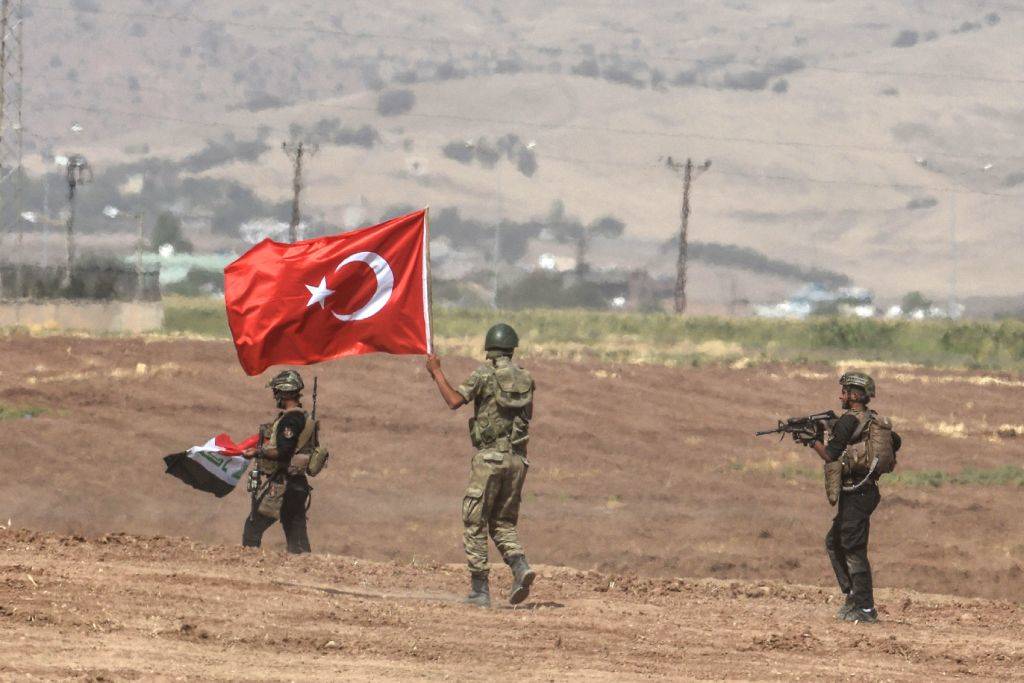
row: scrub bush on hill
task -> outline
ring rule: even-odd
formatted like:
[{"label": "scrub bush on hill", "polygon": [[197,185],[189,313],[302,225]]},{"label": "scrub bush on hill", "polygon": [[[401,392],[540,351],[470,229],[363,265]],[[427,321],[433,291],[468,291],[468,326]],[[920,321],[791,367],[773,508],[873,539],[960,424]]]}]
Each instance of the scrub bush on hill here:
[{"label": "scrub bush on hill", "polygon": [[397,116],[408,112],[412,110],[415,103],[415,94],[410,90],[403,90],[388,90],[381,93],[378,100],[377,111],[383,116]]}]

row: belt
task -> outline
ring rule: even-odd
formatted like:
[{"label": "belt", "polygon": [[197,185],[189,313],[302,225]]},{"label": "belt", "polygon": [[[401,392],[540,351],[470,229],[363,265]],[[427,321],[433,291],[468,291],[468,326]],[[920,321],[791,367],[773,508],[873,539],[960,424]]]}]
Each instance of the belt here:
[{"label": "belt", "polygon": [[497,450],[507,452],[512,450],[509,437],[500,437],[494,441],[482,443],[478,448],[478,450]]}]

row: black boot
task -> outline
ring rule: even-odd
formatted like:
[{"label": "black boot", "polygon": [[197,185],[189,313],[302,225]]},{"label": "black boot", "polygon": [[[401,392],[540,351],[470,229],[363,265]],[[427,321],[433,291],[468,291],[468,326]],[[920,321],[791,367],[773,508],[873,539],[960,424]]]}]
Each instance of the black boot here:
[{"label": "black boot", "polygon": [[524,601],[529,596],[530,588],[536,577],[535,571],[530,568],[524,555],[518,555],[511,559],[510,566],[514,576],[514,583],[509,598],[510,605],[516,605]]},{"label": "black boot", "polygon": [[836,615],[836,618],[841,621],[845,620],[851,610],[855,609],[855,603],[852,594],[848,594],[845,599],[844,605],[840,607]]},{"label": "black boot", "polygon": [[462,603],[485,608],[490,607],[490,600],[488,578],[488,573],[473,573],[471,576],[471,588],[469,593]]}]

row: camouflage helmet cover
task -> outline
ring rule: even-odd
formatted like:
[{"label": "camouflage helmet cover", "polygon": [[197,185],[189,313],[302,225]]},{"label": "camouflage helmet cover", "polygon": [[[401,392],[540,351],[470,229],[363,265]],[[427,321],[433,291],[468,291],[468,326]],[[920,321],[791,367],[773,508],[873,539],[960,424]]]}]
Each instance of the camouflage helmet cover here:
[{"label": "camouflage helmet cover", "polygon": [[841,386],[852,386],[862,388],[870,399],[876,396],[876,392],[875,382],[872,377],[866,373],[858,371],[848,371],[842,375],[839,381]]},{"label": "camouflage helmet cover", "polygon": [[484,347],[486,351],[495,350],[510,351],[516,348],[519,342],[518,335],[512,327],[504,323],[500,323],[492,326],[486,333]]},{"label": "camouflage helmet cover", "polygon": [[267,387],[272,389],[276,393],[280,392],[284,393],[299,392],[304,388],[304,383],[299,373],[293,370],[286,370],[279,373],[267,383]]}]

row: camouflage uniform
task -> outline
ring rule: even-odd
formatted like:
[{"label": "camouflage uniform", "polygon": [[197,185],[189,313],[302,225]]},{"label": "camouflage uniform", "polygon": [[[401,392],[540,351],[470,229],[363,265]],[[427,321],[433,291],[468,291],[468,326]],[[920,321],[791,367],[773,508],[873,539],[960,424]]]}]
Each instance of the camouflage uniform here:
[{"label": "camouflage uniform", "polygon": [[[480,366],[456,391],[468,402],[474,403],[474,417],[470,422],[471,437],[477,450],[472,459],[470,477],[462,505],[465,550],[470,571],[477,576],[486,576],[489,570],[487,537],[489,533],[505,562],[511,566],[525,554],[516,529],[522,492],[529,464],[526,457],[527,428],[532,414],[533,381],[528,372],[514,364],[509,356],[488,353],[489,362]],[[499,404],[496,393],[515,384],[522,394],[527,386],[531,400],[523,407],[510,409]]]},{"label": "camouflage uniform", "polygon": [[[259,491],[253,491],[251,510],[243,528],[243,547],[261,547],[263,533],[279,519],[285,532],[288,552],[297,554],[311,552],[307,529],[307,513],[311,488],[306,477],[310,456],[319,444],[317,422],[300,407],[286,408],[286,400],[293,400],[298,406],[304,384],[299,373],[287,369],[275,376],[267,385],[272,390],[280,412],[274,422],[260,426],[260,444],[256,456],[256,467],[264,479]],[[268,458],[268,449],[274,456]]]}]

